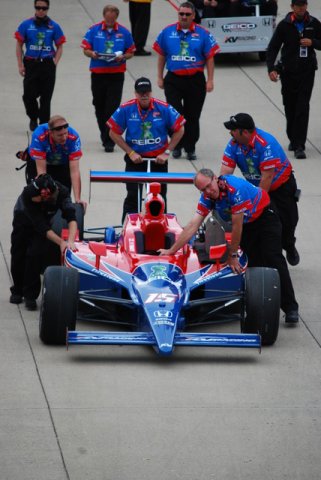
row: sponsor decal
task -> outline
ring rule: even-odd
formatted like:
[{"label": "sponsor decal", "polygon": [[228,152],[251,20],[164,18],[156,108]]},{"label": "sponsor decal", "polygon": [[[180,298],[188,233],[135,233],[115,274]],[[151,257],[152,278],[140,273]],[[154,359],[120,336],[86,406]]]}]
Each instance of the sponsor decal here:
[{"label": "sponsor decal", "polygon": [[166,272],[167,267],[164,265],[155,265],[151,267],[151,273],[149,277],[148,281],[157,280],[159,279],[169,281],[170,283],[171,279],[168,276]]},{"label": "sponsor decal", "polygon": [[272,23],[272,19],[270,18],[263,18],[262,21],[262,25],[265,26],[270,26]]},{"label": "sponsor decal", "polygon": [[154,317],[157,318],[172,318],[173,314],[172,311],[162,310],[156,310],[158,311],[154,311]]},{"label": "sponsor decal", "polygon": [[174,303],[177,297],[177,295],[169,293],[150,293],[147,298],[147,299],[145,303],[147,304],[154,303],[161,303],[159,302],[168,303]]},{"label": "sponsor decal", "polygon": [[224,43],[235,43],[239,41],[252,41],[256,39],[256,36],[237,36],[235,37],[226,37],[224,41]]},{"label": "sponsor decal", "polygon": [[223,31],[223,32],[238,31],[243,31],[255,29],[258,26],[254,23],[246,22],[239,22],[235,23],[223,24],[221,27]]}]

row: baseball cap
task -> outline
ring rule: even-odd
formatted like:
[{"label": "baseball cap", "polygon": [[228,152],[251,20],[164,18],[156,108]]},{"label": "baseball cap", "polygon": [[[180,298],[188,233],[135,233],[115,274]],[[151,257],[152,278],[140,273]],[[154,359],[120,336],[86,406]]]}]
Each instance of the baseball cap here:
[{"label": "baseball cap", "polygon": [[141,77],[137,79],[135,83],[135,91],[143,93],[144,92],[148,92],[152,91],[152,87],[151,83],[149,79],[144,77]]},{"label": "baseball cap", "polygon": [[294,5],[303,5],[308,3],[307,0],[292,0],[291,4]]},{"label": "baseball cap", "polygon": [[251,130],[255,128],[255,124],[253,119],[249,114],[245,113],[238,113],[238,114],[231,116],[229,121],[224,122],[224,125],[228,130],[243,129]]}]

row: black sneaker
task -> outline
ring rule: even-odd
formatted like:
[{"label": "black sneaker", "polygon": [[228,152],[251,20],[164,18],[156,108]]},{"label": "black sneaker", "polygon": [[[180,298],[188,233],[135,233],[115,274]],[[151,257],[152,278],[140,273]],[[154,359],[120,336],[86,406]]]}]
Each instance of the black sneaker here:
[{"label": "black sneaker", "polygon": [[303,149],[300,147],[301,148],[297,148],[294,152],[295,158],[298,159],[306,159],[306,155]]},{"label": "black sneaker", "polygon": [[197,160],[197,156],[195,152],[196,151],[191,151],[193,152],[186,152],[187,154],[187,159],[191,161],[193,161]]},{"label": "black sneaker", "polygon": [[151,52],[145,50],[145,49],[142,49],[135,51],[134,56],[150,56],[151,54]]},{"label": "black sneaker", "polygon": [[106,144],[105,143],[104,148],[105,152],[110,153],[114,152],[114,145]]},{"label": "black sneaker", "polygon": [[181,158],[182,154],[182,150],[179,148],[175,149],[172,152],[173,159],[174,158],[176,159]]},{"label": "black sneaker", "polygon": [[300,260],[300,255],[294,245],[292,248],[287,250],[286,254],[286,258],[288,262],[291,266],[295,266],[299,264]]},{"label": "black sneaker", "polygon": [[285,314],[285,323],[290,324],[295,324],[299,322],[299,315],[298,310],[291,310]]},{"label": "black sneaker", "polygon": [[37,309],[37,305],[36,300],[32,299],[25,299],[25,306],[27,310],[32,311],[36,310]]},{"label": "black sneaker", "polygon": [[37,120],[30,120],[29,125],[29,127],[30,131],[34,131],[37,128],[38,124]]},{"label": "black sneaker", "polygon": [[23,299],[22,295],[12,293],[10,296],[9,302],[13,304],[21,304],[23,300]]}]

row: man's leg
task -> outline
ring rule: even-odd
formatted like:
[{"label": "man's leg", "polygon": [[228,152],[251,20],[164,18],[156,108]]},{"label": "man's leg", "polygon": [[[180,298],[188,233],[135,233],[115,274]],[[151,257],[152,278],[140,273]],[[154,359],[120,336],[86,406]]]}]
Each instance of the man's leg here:
[{"label": "man's leg", "polygon": [[199,122],[206,95],[206,85],[204,73],[200,73],[186,79],[184,97],[184,114],[186,121],[184,135],[182,141],[186,152],[194,152],[196,144],[200,136],[200,126]]},{"label": "man's leg", "polygon": [[124,73],[117,73],[115,74],[109,74],[106,86],[105,107],[104,118],[105,116],[105,125],[106,135],[105,146],[114,147],[115,144],[109,135],[109,128],[106,124],[107,121],[112,115],[120,105],[122,96],[124,80]]},{"label": "man's leg", "polygon": [[48,62],[44,62],[40,64],[41,72],[40,101],[39,116],[39,120],[40,124],[48,122],[50,117],[51,107],[51,101],[54,89],[56,77],[56,67],[53,61]]},{"label": "man's leg", "polygon": [[93,98],[93,104],[95,108],[95,113],[100,133],[101,140],[103,145],[105,145],[107,138],[107,134],[105,112],[106,96],[108,80],[107,77],[110,74],[101,74],[91,73],[91,86]]},{"label": "man's leg", "polygon": [[27,116],[33,121],[37,121],[39,117],[39,110],[37,98],[39,94],[38,88],[39,74],[38,69],[38,65],[36,62],[26,61],[24,62],[25,68],[25,76],[23,82],[23,100],[25,107]]}]

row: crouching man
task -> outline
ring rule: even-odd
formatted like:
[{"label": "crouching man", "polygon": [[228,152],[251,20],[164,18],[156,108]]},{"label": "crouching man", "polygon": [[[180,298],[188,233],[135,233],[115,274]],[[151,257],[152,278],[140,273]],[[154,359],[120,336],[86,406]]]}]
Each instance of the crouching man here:
[{"label": "crouching man", "polygon": [[[47,239],[60,247],[60,252],[63,253],[66,248],[77,250],[74,243],[77,231],[76,213],[67,188],[58,182],[54,181],[50,175],[42,174],[25,187],[14,206],[13,227],[11,238],[11,272],[13,283],[11,290],[10,303],[19,304],[24,300],[27,310],[35,310],[37,306],[36,301],[41,289],[41,281],[40,277],[42,266],[42,259],[48,245]],[[68,223],[69,236],[66,242],[52,230],[52,219],[59,208],[62,212],[62,216]]]},{"label": "crouching man", "polygon": [[264,190],[251,184],[247,180],[231,175],[224,175],[217,177],[212,170],[203,168],[197,173],[194,179],[194,184],[201,193],[196,213],[170,249],[159,249],[160,255],[172,255],[191,239],[209,213],[213,210],[217,211],[224,220],[228,220],[231,215],[232,226],[231,241],[229,247],[229,256],[227,262],[234,273],[241,273],[241,267],[238,261],[237,251],[239,244],[247,255],[249,267],[263,266],[277,269],[280,277],[281,291],[281,307],[285,314],[285,322],[289,324],[295,324],[299,321],[298,305],[286,261],[282,253],[282,227],[278,216],[271,207],[268,193]]}]

